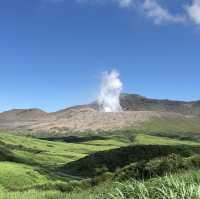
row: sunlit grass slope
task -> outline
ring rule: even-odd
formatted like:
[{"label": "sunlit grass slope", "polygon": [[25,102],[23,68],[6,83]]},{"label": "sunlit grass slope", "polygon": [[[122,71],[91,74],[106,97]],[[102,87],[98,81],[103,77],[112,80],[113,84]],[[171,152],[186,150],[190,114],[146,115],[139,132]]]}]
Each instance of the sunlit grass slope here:
[{"label": "sunlit grass slope", "polygon": [[33,167],[26,165],[17,163],[7,162],[0,162],[0,183],[2,187],[9,189],[14,190],[18,188],[22,188],[28,185],[29,186],[39,183],[44,183],[48,182],[48,181],[47,177],[41,174],[37,171],[33,169]]},{"label": "sunlit grass slope", "polygon": [[[75,161],[97,152],[104,151],[108,151],[130,145],[147,145],[151,144],[168,145],[199,145],[199,142],[161,137],[152,135],[148,135],[143,133],[133,134],[134,139],[128,139],[131,137],[122,134],[118,135],[109,135],[95,139],[74,143],[69,143],[58,141],[48,141],[35,138],[11,134],[6,132],[0,132],[0,190],[4,190],[3,192],[11,191],[35,189],[48,186],[48,190],[58,190],[62,189],[62,186],[69,186],[61,183],[67,183],[72,180],[80,179],[80,176],[70,175],[66,172],[58,169],[71,162]],[[15,198],[15,194],[17,199],[20,198],[42,198],[64,198],[66,195],[59,192],[43,192],[41,193],[33,191],[24,193],[3,193],[0,194],[4,194],[1,198]],[[83,193],[76,197],[83,198],[87,196]],[[61,186],[58,189],[57,186]],[[73,192],[72,195],[76,195]]]},{"label": "sunlit grass slope", "polygon": [[189,132],[194,133],[200,133],[200,118],[180,118],[174,119],[176,118],[168,119],[170,118],[167,118],[163,119],[155,119],[145,124],[147,125],[142,125],[142,128],[147,131],[148,130],[152,131],[167,132],[176,133],[174,132],[185,133]]},{"label": "sunlit grass slope", "polygon": [[104,139],[96,141],[91,141],[79,143],[75,143],[53,142],[29,137],[19,136],[15,135],[1,132],[0,135],[0,147],[9,150],[13,156],[18,158],[22,161],[24,161],[28,164],[34,165],[51,166],[56,166],[78,159],[94,152],[112,149],[127,145],[128,144],[120,140],[112,139]]},{"label": "sunlit grass slope", "polygon": [[189,145],[199,145],[200,143],[197,141],[183,140],[176,139],[165,137],[156,136],[144,134],[138,134],[135,139],[134,144],[144,144],[149,145],[153,144],[153,145],[157,144],[162,145],[184,145],[182,144]]},{"label": "sunlit grass slope", "polygon": [[10,190],[14,190],[18,188],[50,182],[61,181],[68,181],[74,178],[71,176],[67,176],[60,173],[53,172],[55,168],[72,161],[77,160],[85,156],[95,152],[117,148],[128,144],[120,140],[112,139],[103,139],[101,140],[82,143],[74,143],[54,142],[37,139],[29,137],[20,136],[2,132],[0,134],[0,188],[2,187],[6,188]]},{"label": "sunlit grass slope", "polygon": [[130,198],[146,199],[200,199],[200,171],[192,171],[185,173],[176,175],[172,175],[164,177],[154,179],[144,182],[132,180],[126,182],[120,183],[113,182],[108,184],[109,183],[104,184],[92,189],[79,192],[79,191],[68,193],[63,193],[55,191],[45,191],[39,192],[34,190],[26,192],[16,192],[12,193],[4,192],[0,192],[0,198],[7,199],[132,199]]}]

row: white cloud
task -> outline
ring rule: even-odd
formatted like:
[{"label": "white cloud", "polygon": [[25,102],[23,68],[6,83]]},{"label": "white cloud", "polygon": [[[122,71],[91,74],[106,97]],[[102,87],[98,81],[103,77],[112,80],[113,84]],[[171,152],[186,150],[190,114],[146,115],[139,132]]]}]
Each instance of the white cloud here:
[{"label": "white cloud", "polygon": [[193,2],[190,6],[186,6],[186,11],[189,17],[192,21],[198,25],[200,25],[200,0],[193,0]]},{"label": "white cloud", "polygon": [[167,8],[163,8],[156,0],[145,0],[142,6],[144,11],[146,14],[146,16],[153,19],[154,23],[159,24],[163,23],[163,22],[180,23],[184,22],[185,21],[185,17],[181,15],[175,15],[171,14]]},{"label": "white cloud", "polygon": [[[73,0],[79,3],[107,3],[111,2],[117,4],[120,8],[124,9],[128,8],[133,9],[133,11],[140,9],[145,16],[150,19],[156,24],[170,23],[174,23],[178,24],[178,23],[182,24],[188,21],[189,20],[194,21],[192,22],[200,26],[200,0],[192,0],[192,1],[191,5],[184,5],[184,3],[180,4],[182,11],[181,13],[172,13],[167,7],[163,7],[159,0]],[[43,1],[56,3],[57,2],[62,2],[67,1],[69,0],[41,0]]]},{"label": "white cloud", "polygon": [[[155,24],[160,24],[165,22],[176,23],[183,23],[185,20],[185,16],[181,15],[177,15],[171,14],[167,8],[163,8],[162,5],[159,4],[157,0],[105,0],[103,1],[106,2],[112,2],[116,3],[122,8],[131,8],[134,10],[139,8],[143,8],[142,9],[147,17],[153,20]],[[82,2],[100,2],[104,0],[101,0],[77,0],[75,1]]]}]

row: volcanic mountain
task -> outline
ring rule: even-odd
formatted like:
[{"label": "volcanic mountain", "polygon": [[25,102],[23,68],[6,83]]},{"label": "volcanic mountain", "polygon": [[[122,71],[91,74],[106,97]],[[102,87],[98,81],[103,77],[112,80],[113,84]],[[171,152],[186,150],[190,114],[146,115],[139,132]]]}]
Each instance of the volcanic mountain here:
[{"label": "volcanic mountain", "polygon": [[198,101],[185,102],[185,101],[165,100],[150,99],[139,95],[133,94],[122,94],[121,97],[120,102],[121,100],[121,107],[122,105],[124,111],[164,111],[178,113],[186,115],[189,115],[200,116],[200,100]]},{"label": "volcanic mountain", "polygon": [[33,132],[51,132],[80,131],[91,131],[110,130],[129,127],[141,125],[145,122],[158,121],[180,121],[183,123],[189,122],[192,126],[192,121],[199,121],[200,115],[200,101],[195,101],[189,102],[169,100],[163,100],[151,99],[135,94],[122,94],[120,97],[120,103],[124,111],[116,113],[107,113],[99,111],[100,108],[96,102],[86,105],[72,107],[52,113],[48,113],[38,109],[16,109],[0,113],[0,129],[5,129],[14,131]]}]

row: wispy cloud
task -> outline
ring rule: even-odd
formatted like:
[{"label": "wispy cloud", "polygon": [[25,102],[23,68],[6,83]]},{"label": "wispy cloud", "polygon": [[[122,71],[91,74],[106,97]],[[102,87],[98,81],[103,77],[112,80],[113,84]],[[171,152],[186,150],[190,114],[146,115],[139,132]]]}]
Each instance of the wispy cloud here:
[{"label": "wispy cloud", "polygon": [[193,0],[193,3],[190,5],[186,6],[186,11],[189,17],[195,24],[200,25],[200,0]]},{"label": "wispy cloud", "polygon": [[[144,15],[149,19],[150,19],[156,24],[170,23],[174,23],[178,24],[178,23],[182,24],[188,21],[188,20],[191,21],[197,25],[200,25],[200,0],[192,0],[191,4],[185,5],[184,3],[180,4],[180,8],[182,9],[182,13],[172,13],[168,7],[164,7],[159,0],[73,0],[79,3],[106,3],[111,2],[119,5],[120,8],[125,9],[130,8],[134,11],[138,9],[141,10]],[[69,1],[67,0],[41,0],[43,1],[56,3],[65,1]]]},{"label": "wispy cloud", "polygon": [[163,8],[156,0],[145,0],[142,6],[147,17],[153,19],[154,23],[159,24],[166,22],[175,23],[181,23],[185,21],[185,17],[182,15],[175,15],[171,14],[167,8]]},{"label": "wispy cloud", "polygon": [[[180,14],[173,14],[167,9],[169,8],[165,8],[156,0],[104,0],[105,3],[106,2],[111,2],[116,3],[122,8],[131,8],[134,10],[139,9],[143,10],[143,12],[147,18],[152,19],[155,24],[170,23],[181,23],[185,22],[186,18],[184,15]],[[103,0],[77,0],[75,1],[88,3],[92,2],[93,3],[95,2],[97,3],[101,1],[102,2]]]}]

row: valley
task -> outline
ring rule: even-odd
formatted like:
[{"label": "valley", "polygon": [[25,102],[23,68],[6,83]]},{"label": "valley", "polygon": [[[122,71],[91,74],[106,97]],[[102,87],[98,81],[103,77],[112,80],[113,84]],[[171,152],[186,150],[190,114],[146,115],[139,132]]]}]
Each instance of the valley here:
[{"label": "valley", "polygon": [[[155,186],[161,186],[156,184],[162,182],[166,192],[171,191],[180,192],[180,190],[170,190],[170,183],[174,183],[181,184],[182,188],[188,189],[189,184],[184,184],[185,180],[181,181],[178,175],[183,179],[189,179],[194,186],[199,186],[200,158],[200,118],[197,111],[193,111],[193,106],[197,106],[198,102],[180,102],[152,100],[136,95],[132,95],[127,99],[128,95],[121,95],[121,104],[124,110],[123,112],[109,113],[101,112],[96,104],[85,105],[73,107],[52,113],[47,113],[39,109],[17,109],[0,113],[0,173],[1,177],[0,182],[0,197],[4,199],[16,198],[17,199],[25,198],[36,199],[77,199],[88,198],[88,193],[91,199],[103,199],[114,198],[119,199],[123,198],[128,199],[127,192],[133,197],[137,197],[151,199],[157,194],[157,198],[163,198],[163,193],[156,191]],[[140,192],[140,197],[138,191],[142,191],[144,195]],[[155,191],[151,191],[152,187]],[[191,189],[191,194],[194,194]]]},{"label": "valley", "polygon": [[[1,190],[0,194],[5,198],[16,195],[17,199],[25,197],[29,193],[29,198],[46,198],[50,197],[65,198],[80,198],[84,198],[87,194],[82,190],[87,189],[89,193],[94,190],[91,194],[93,198],[97,197],[99,193],[99,189],[105,192],[104,184],[112,182],[113,183],[120,180],[126,182],[130,178],[141,179],[140,174],[133,176],[132,170],[137,168],[143,162],[154,165],[157,161],[161,161],[157,166],[156,171],[153,165],[152,170],[156,175],[164,176],[164,173],[169,171],[162,170],[163,174],[157,174],[159,170],[160,164],[163,157],[169,159],[171,165],[174,160],[175,165],[170,172],[175,173],[182,170],[178,162],[191,161],[191,163],[187,163],[189,167],[184,167],[184,170],[198,170],[200,164],[196,162],[199,161],[200,144],[199,140],[172,138],[155,135],[151,135],[143,132],[139,133],[129,129],[123,132],[117,131],[108,133],[101,136],[91,137],[88,141],[88,136],[84,138],[83,136],[75,139],[75,141],[68,140],[68,136],[63,138],[55,137],[53,141],[48,141],[46,137],[40,138],[18,135],[4,131],[0,131],[0,146],[1,150],[0,155],[0,172],[1,177],[0,184]],[[170,161],[170,154],[174,155]],[[75,190],[79,190],[77,194],[74,193]],[[142,170],[142,175],[147,171]],[[193,160],[197,163],[192,165]]]}]

